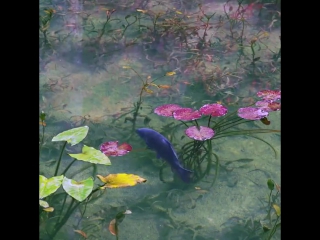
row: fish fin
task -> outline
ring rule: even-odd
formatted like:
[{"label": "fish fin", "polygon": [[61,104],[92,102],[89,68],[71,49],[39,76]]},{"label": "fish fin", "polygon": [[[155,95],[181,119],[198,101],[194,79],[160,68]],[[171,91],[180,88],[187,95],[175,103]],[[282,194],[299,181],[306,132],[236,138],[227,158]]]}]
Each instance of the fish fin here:
[{"label": "fish fin", "polygon": [[182,181],[187,182],[185,183],[189,183],[191,180],[191,179],[193,171],[186,169],[180,166],[175,166],[177,167],[171,167],[172,171],[176,172],[178,174]]}]

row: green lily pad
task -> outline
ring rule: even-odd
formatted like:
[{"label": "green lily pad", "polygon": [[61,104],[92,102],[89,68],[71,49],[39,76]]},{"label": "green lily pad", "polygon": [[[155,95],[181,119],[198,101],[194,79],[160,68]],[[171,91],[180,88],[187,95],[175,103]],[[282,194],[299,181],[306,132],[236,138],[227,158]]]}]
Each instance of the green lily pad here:
[{"label": "green lily pad", "polygon": [[100,151],[95,149],[95,148],[84,145],[82,149],[82,153],[76,154],[68,154],[72,157],[78,159],[76,160],[80,160],[97,164],[110,165],[111,165],[110,159],[104,154]]},{"label": "green lily pad", "polygon": [[62,184],[65,191],[71,196],[80,202],[86,199],[92,191],[93,189],[94,183],[92,177],[90,177],[82,181],[78,182],[72,179],[67,179],[69,178],[64,177],[63,182]]},{"label": "green lily pad", "polygon": [[49,206],[49,204],[45,201],[43,200],[39,200],[40,207],[41,206],[44,208],[48,208]]},{"label": "green lily pad", "polygon": [[53,193],[61,186],[64,175],[53,177],[48,179],[44,176],[43,175],[39,175],[39,182],[40,186],[39,191],[39,198],[42,199],[52,194]]},{"label": "green lily pad", "polygon": [[88,132],[89,128],[88,126],[84,126],[82,127],[74,128],[60,133],[54,137],[53,137],[52,141],[66,141],[72,145],[70,146],[72,146],[82,141],[86,136]]}]

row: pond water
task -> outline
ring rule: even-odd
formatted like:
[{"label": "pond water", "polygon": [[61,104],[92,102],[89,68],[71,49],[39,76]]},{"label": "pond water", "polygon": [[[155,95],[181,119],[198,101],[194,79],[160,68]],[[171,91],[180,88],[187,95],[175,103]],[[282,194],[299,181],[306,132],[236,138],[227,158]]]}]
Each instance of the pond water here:
[{"label": "pond water", "polygon": [[[176,104],[187,108],[198,109],[205,104],[218,103],[226,107],[229,113],[254,104],[259,100],[257,93],[263,90],[280,90],[281,51],[280,26],[281,18],[280,1],[272,0],[243,1],[183,0],[56,0],[46,1],[40,0],[39,55],[39,112],[45,112],[45,128],[40,121],[40,145],[39,174],[50,178],[56,175],[55,170],[64,143],[51,141],[53,137],[62,132],[76,127],[89,126],[89,132],[82,142],[74,146],[67,145],[62,155],[58,175],[74,160],[67,153],[81,153],[82,144],[98,149],[102,143],[110,141],[126,142],[132,146],[132,151],[125,155],[116,157],[110,156],[111,165],[94,164],[82,161],[75,161],[65,174],[67,178],[81,181],[93,176],[95,188],[102,183],[96,176],[120,173],[136,174],[148,181],[131,187],[99,189],[89,202],[85,200],[74,209],[65,223],[55,232],[57,219],[61,219],[72,201],[61,186],[54,194],[44,199],[54,208],[54,212],[45,212],[40,206],[40,239],[84,239],[84,234],[89,239],[117,239],[109,230],[109,224],[119,213],[130,209],[131,213],[118,222],[118,239],[124,240],[197,239],[280,239],[280,226],[273,235],[272,228],[282,221],[277,218],[277,208],[280,204],[280,111],[270,111],[268,117],[269,125],[257,120],[234,126],[234,131],[242,131],[241,135],[225,134],[211,140],[212,162],[202,167],[207,169],[206,175],[191,183],[185,183],[176,178],[168,166],[162,166],[162,161],[156,158],[156,153],[146,148],[146,143],[134,132],[138,128],[146,127],[156,130],[169,139],[180,157],[183,152],[183,146],[193,140],[184,135],[186,126],[174,118],[159,116],[153,112],[156,107],[166,104]],[[269,178],[276,184],[269,203],[270,190],[267,184]],[[189,127],[194,121],[184,121]],[[250,130],[260,130],[256,133],[248,134]]]}]

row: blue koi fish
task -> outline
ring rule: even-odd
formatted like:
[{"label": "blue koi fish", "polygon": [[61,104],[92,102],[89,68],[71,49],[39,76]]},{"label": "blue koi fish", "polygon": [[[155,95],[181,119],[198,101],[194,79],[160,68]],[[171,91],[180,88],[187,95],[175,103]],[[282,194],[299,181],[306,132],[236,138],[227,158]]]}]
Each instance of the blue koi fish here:
[{"label": "blue koi fish", "polygon": [[170,164],[172,171],[178,174],[181,179],[185,182],[190,182],[191,178],[190,179],[192,171],[186,169],[182,167],[181,163],[179,161],[176,153],[168,139],[156,131],[152,129],[148,128],[141,128],[136,130],[137,134],[144,140],[149,149],[153,150],[157,153],[157,158],[160,158],[166,161]]}]

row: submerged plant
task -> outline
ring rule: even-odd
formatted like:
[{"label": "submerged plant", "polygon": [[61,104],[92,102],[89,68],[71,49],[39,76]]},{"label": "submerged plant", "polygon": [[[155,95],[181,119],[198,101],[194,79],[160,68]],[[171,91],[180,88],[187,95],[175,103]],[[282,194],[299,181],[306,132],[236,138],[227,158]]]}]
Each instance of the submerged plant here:
[{"label": "submerged plant", "polygon": [[[261,133],[269,133],[280,132],[280,130],[266,129],[259,128],[257,129],[240,129],[239,126],[259,119],[263,123],[269,126],[270,122],[267,118],[270,112],[280,110],[280,102],[276,102],[281,96],[281,91],[277,90],[264,90],[257,93],[258,97],[262,98],[265,103],[261,105],[261,101],[257,101],[256,107],[250,107],[240,108],[236,111],[229,113],[226,107],[219,103],[205,104],[198,110],[188,108],[184,108],[176,104],[170,104],[159,106],[153,112],[161,116],[171,117],[182,122],[176,126],[184,125],[187,127],[185,131],[186,136],[194,140],[184,144],[181,149],[180,159],[184,164],[185,167],[194,171],[193,179],[195,182],[200,180],[204,177],[209,174],[213,161],[213,156],[216,160],[215,165],[216,172],[213,184],[217,176],[219,169],[219,159],[212,149],[212,142],[216,139],[229,136],[242,135],[250,136],[260,140],[266,143],[275,151],[269,143],[262,139],[250,134]],[[200,125],[198,121],[202,121],[207,117],[207,122],[206,126]],[[207,162],[204,168],[203,162]],[[239,127],[232,131],[235,127]],[[213,118],[218,119],[213,121]]]},{"label": "submerged plant", "polygon": [[[121,156],[130,152],[132,148],[129,144],[125,143],[117,147],[118,141],[112,142],[105,142],[100,146],[101,151],[89,146],[83,145],[81,153],[67,153],[74,160],[60,172],[60,166],[65,148],[68,142],[72,146],[79,144],[86,136],[89,130],[89,126],[82,126],[65,131],[53,137],[52,141],[64,141],[61,151],[53,176],[49,178],[43,175],[39,175],[39,197],[40,235],[46,235],[49,239],[53,239],[69,218],[74,211],[82,204],[86,210],[86,205],[93,199],[93,194],[97,192],[103,193],[105,188],[116,188],[134,186],[139,183],[147,182],[147,180],[137,175],[124,173],[114,174],[110,174],[106,176],[96,175],[97,178],[105,184],[94,187],[94,176],[78,181],[67,177],[67,173],[75,161],[78,160],[91,163],[95,169],[95,164],[112,165],[108,156]],[[62,203],[56,205],[55,201],[62,193],[64,196]],[[42,126],[44,126],[45,115],[42,112],[40,116]],[[75,230],[83,236],[87,234],[81,230]],[[81,217],[85,215],[85,210],[81,212]],[[43,141],[43,135],[40,144],[40,151]]]}]

